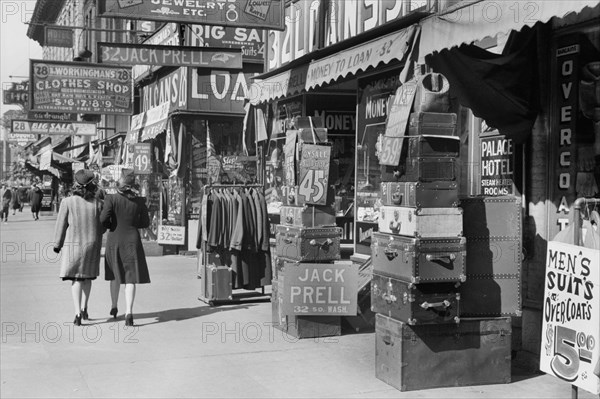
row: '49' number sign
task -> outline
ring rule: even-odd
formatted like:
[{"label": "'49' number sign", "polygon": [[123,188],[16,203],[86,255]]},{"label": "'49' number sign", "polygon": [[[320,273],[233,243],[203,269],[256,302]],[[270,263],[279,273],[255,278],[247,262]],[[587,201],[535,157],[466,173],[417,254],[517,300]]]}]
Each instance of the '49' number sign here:
[{"label": "'49' number sign", "polygon": [[303,144],[301,150],[301,160],[299,166],[300,176],[298,192],[298,196],[304,198],[304,203],[319,205],[325,205],[327,201],[327,195],[331,150],[330,146],[307,144]]},{"label": "'49' number sign", "polygon": [[133,165],[134,173],[139,175],[144,174],[152,174],[151,151],[151,143],[134,143],[134,148]]}]

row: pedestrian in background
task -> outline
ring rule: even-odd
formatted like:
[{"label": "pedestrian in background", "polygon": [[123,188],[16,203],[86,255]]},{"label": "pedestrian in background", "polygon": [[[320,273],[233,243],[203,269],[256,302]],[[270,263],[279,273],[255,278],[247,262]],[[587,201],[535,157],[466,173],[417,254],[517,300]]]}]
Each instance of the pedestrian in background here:
[{"label": "pedestrian in background", "polygon": [[28,192],[27,188],[22,185],[24,184],[20,184],[18,191],[20,205],[19,212],[22,212],[24,206],[28,199]]},{"label": "pedestrian in background", "polygon": [[149,273],[144,251],[138,229],[148,227],[150,222],[148,211],[144,198],[139,197],[139,187],[136,183],[133,174],[121,178],[117,185],[117,194],[106,194],[102,213],[100,218],[105,227],[109,230],[105,250],[105,279],[110,281],[110,289],[112,305],[110,313],[116,319],[118,312],[118,301],[120,285],[125,285],[126,307],[126,326],[133,326],[133,307],[136,291],[136,284],[150,283]]},{"label": "pedestrian in background", "polygon": [[10,203],[12,198],[12,194],[10,189],[5,184],[2,185],[1,194],[1,198],[2,204],[1,202],[2,209],[1,214],[0,221],[3,219],[5,223],[7,223],[9,212]]},{"label": "pedestrian in background", "polygon": [[72,281],[71,289],[75,311],[74,325],[80,326],[83,320],[89,320],[88,303],[90,297],[92,282],[99,274],[99,270],[102,242],[102,234],[106,231],[100,222],[102,202],[96,199],[97,186],[93,183],[93,175],[91,171],[82,169],[76,172],[74,178],[73,195],[62,200],[55,228],[55,238],[54,251],[61,254],[61,264],[59,277],[64,281]]},{"label": "pedestrian in background", "polygon": [[18,188],[19,187],[15,186],[12,189],[12,196],[10,204],[10,206],[13,211],[13,215],[16,215],[16,211],[21,208],[19,197]]},{"label": "pedestrian in background", "polygon": [[38,183],[34,183],[29,193],[29,199],[31,210],[34,220],[39,220],[39,213],[41,208],[42,200],[44,195]]}]

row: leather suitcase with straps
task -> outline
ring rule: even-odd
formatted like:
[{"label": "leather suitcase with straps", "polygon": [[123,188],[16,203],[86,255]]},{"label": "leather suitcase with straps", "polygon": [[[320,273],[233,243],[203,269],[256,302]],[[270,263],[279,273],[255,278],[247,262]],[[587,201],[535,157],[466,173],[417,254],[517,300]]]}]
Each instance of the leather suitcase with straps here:
[{"label": "leather suitcase with straps", "polygon": [[303,227],[278,225],[276,228],[276,252],[278,257],[287,260],[299,262],[322,262],[340,260],[340,240],[342,236],[343,229],[339,227],[329,227],[307,228]]}]

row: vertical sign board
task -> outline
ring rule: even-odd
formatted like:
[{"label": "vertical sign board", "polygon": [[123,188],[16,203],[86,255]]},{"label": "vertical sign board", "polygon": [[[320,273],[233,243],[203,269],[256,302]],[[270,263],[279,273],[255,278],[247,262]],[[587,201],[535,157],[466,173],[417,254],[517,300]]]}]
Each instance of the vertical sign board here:
[{"label": "vertical sign board", "polygon": [[551,153],[549,169],[550,194],[549,198],[552,202],[549,209],[548,237],[553,237],[567,226],[569,218],[569,208],[576,198],[575,183],[576,185],[577,165],[576,159],[577,151],[576,137],[577,131],[577,125],[579,76],[579,67],[580,47],[578,43],[578,36],[565,36],[559,40],[554,49],[553,90],[555,94],[553,104],[555,108],[552,112],[554,116]]},{"label": "vertical sign board", "polygon": [[481,162],[480,185],[480,191],[482,195],[489,196],[501,196],[514,194],[513,186],[514,184],[514,175],[515,159],[513,141],[502,136],[480,137]]},{"label": "vertical sign board", "polygon": [[326,205],[329,182],[329,173],[331,154],[331,146],[308,144],[304,143],[300,148],[301,152],[299,167],[298,197],[301,198],[300,203],[320,205]]},{"label": "vertical sign board", "polygon": [[284,314],[311,315],[349,315],[353,316],[357,314],[358,264],[351,262],[342,262],[330,264],[316,263],[286,263],[285,263],[282,275],[286,277],[279,281],[283,283],[283,298],[282,305]]},{"label": "vertical sign board", "polygon": [[355,232],[354,236],[356,253],[371,255],[371,241],[372,233],[378,230],[378,209],[376,205],[380,202],[380,192],[381,175],[380,166],[376,154],[376,147],[379,136],[384,134],[390,97],[400,85],[399,77],[400,71],[395,70],[359,80],[357,116],[356,147],[356,167]]},{"label": "vertical sign board", "polygon": [[145,174],[152,174],[151,151],[151,143],[137,143],[133,145],[134,152],[133,161],[133,166],[134,174],[140,175]]},{"label": "vertical sign board", "polygon": [[76,62],[63,62],[40,60],[30,60],[30,110],[37,112],[58,112],[94,114],[129,115],[133,114],[133,81],[131,75],[131,67],[125,67]]},{"label": "vertical sign board", "polygon": [[547,248],[541,348],[540,353],[540,369],[565,381],[594,394],[600,393],[600,315],[598,311],[600,307],[600,252],[595,249],[550,241]]}]

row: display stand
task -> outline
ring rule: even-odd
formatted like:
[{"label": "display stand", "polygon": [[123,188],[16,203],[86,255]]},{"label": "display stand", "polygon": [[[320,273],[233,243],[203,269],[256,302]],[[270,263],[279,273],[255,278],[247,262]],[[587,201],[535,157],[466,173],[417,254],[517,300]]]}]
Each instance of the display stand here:
[{"label": "display stand", "polygon": [[[207,251],[207,243],[200,238],[202,244],[198,253],[198,277],[201,281],[201,293],[198,299],[212,307],[221,305],[245,303],[250,302],[269,302],[271,297],[270,293],[265,293],[265,284],[261,285],[260,291],[243,289],[233,289],[231,268],[228,264],[230,260],[221,258],[217,253]],[[263,189],[263,185],[257,184],[234,185],[220,184],[218,185],[207,185],[203,187],[203,195],[209,195],[213,189],[229,189],[233,190],[246,189]],[[224,249],[224,253],[228,253],[228,249]]]}]

